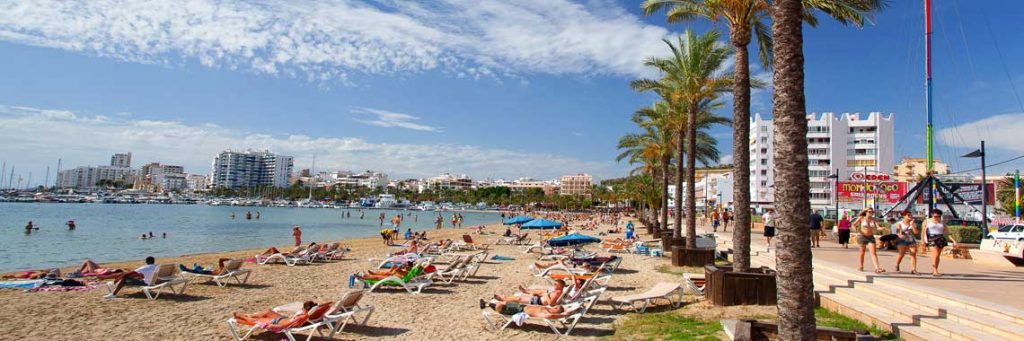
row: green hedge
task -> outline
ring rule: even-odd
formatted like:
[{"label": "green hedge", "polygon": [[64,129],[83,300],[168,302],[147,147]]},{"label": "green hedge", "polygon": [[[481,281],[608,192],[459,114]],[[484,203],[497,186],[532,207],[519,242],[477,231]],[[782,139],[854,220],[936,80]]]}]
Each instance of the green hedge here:
[{"label": "green hedge", "polygon": [[954,239],[960,243],[980,243],[980,228],[972,226],[948,226],[949,233],[950,235],[946,237],[951,243]]}]

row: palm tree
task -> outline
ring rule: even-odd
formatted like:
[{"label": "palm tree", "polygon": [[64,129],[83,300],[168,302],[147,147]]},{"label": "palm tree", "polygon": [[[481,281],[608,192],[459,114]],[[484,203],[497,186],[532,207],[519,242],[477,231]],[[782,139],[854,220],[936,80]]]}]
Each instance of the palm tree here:
[{"label": "palm tree", "polygon": [[[660,96],[678,113],[677,118],[686,118],[678,121],[677,144],[678,161],[676,183],[676,198],[681,198],[682,160],[686,159],[687,179],[687,248],[694,248],[696,242],[694,189],[696,153],[698,130],[716,122],[708,119],[709,107],[716,105],[714,100],[723,92],[731,91],[732,79],[720,70],[731,53],[730,49],[718,45],[719,33],[714,30],[699,36],[687,29],[674,46],[671,41],[665,40],[671,51],[671,56],[666,58],[649,58],[643,63],[661,72],[663,76],[659,80],[647,79],[634,80],[631,85],[635,90],[656,92]],[[681,205],[676,204],[675,238],[681,237]]]},{"label": "palm tree", "polygon": [[778,213],[778,246],[776,255],[777,271],[777,297],[779,320],[779,338],[786,340],[811,340],[815,338],[816,330],[814,311],[812,260],[808,229],[810,213],[807,145],[806,135],[807,131],[804,90],[802,23],[804,8],[800,0],[775,0],[772,5],[773,20],[772,31],[775,42],[773,50],[775,68],[773,74],[773,109],[775,172],[775,206]]},{"label": "palm tree", "polygon": [[[621,136],[617,147],[621,150],[615,161],[628,160],[629,164],[640,166],[630,171],[631,175],[640,173],[653,175],[666,179],[666,172],[658,172],[658,170],[667,169],[667,162],[661,156],[667,153],[663,150],[671,147],[671,143],[666,144],[660,138],[661,133],[656,125],[646,123],[643,117],[634,114],[633,121],[644,130],[640,133],[632,133]],[[663,205],[654,205],[653,209],[662,210]],[[645,213],[644,223],[649,221]]]},{"label": "palm tree", "polygon": [[[755,36],[758,44],[758,56],[762,66],[769,69],[772,64],[772,34],[768,26],[770,7],[768,0],[645,0],[641,6],[646,16],[664,10],[669,23],[687,21],[698,18],[704,18],[714,23],[724,22],[729,30],[730,41],[735,51],[735,81],[733,87],[733,125],[734,215],[735,223],[733,233],[735,271],[748,271],[750,264],[750,235],[751,219],[750,215],[749,152],[748,146],[749,136],[750,98],[751,81],[749,67],[748,46]],[[803,20],[813,27],[818,23],[814,10],[820,10],[843,24],[852,24],[859,27],[871,20],[867,13],[879,10],[885,6],[886,0],[802,0]]]},{"label": "palm tree", "polygon": [[675,135],[673,131],[673,126],[671,121],[672,113],[669,104],[663,101],[659,101],[651,106],[642,108],[634,113],[632,119],[634,122],[645,129],[651,129],[654,139],[656,139],[659,147],[656,152],[658,156],[659,176],[661,180],[661,200],[659,206],[659,213],[658,228],[667,228],[668,224],[668,193],[669,171],[671,166],[674,147],[673,141]]}]

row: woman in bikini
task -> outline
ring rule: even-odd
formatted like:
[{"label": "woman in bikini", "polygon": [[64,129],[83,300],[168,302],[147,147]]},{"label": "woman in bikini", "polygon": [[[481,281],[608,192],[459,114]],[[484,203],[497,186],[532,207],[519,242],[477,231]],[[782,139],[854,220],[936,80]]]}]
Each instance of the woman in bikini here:
[{"label": "woman in bikini", "polygon": [[[926,245],[929,249],[930,255],[932,262],[932,275],[936,277],[942,276],[938,270],[942,249],[947,246],[946,236],[948,235],[948,230],[942,221],[942,211],[935,208],[932,212],[930,218],[922,222],[922,226],[921,230],[927,234],[922,239],[926,241]],[[958,247],[954,239],[953,247]]]},{"label": "woman in bikini", "polygon": [[918,248],[917,236],[919,235],[919,230],[913,219],[910,211],[903,211],[902,218],[899,222],[895,223],[895,229],[897,236],[896,244],[898,249],[895,268],[896,272],[900,272],[900,265],[905,255],[909,250],[909,254],[912,268],[911,273],[916,275],[917,261],[916,256]]},{"label": "woman in bikini", "polygon": [[869,208],[861,212],[859,218],[852,224],[859,227],[856,239],[859,249],[859,270],[864,272],[864,258],[866,250],[870,250],[871,259],[875,268],[874,273],[882,273],[886,271],[879,266],[879,261],[878,261],[875,235],[878,227],[878,224],[873,215],[873,211]]}]

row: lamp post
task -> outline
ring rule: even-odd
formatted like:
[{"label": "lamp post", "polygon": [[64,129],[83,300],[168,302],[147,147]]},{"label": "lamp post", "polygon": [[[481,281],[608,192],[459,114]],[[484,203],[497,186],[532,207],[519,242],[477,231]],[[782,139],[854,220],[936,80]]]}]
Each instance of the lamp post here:
[{"label": "lamp post", "polygon": [[836,219],[838,223],[839,215],[838,185],[839,173],[839,169],[837,168],[835,173],[828,176],[827,179],[833,179],[834,185],[832,196],[834,200]]},{"label": "lamp post", "polygon": [[985,140],[981,141],[980,149],[976,150],[962,156],[964,157],[971,158],[980,158],[982,178],[981,181],[981,189],[982,211],[981,234],[981,240],[984,240],[987,236],[988,232],[987,219],[987,197],[986,174],[985,151]]}]

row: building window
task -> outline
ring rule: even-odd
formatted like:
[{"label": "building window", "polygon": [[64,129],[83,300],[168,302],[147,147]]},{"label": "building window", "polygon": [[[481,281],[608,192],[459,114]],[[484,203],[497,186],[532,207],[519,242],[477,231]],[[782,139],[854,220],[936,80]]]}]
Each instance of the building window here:
[{"label": "building window", "polygon": [[761,159],[761,165],[767,165],[767,159]]},{"label": "building window", "polygon": [[847,166],[850,167],[872,167],[876,166],[876,161],[874,160],[848,160],[847,162]]}]

